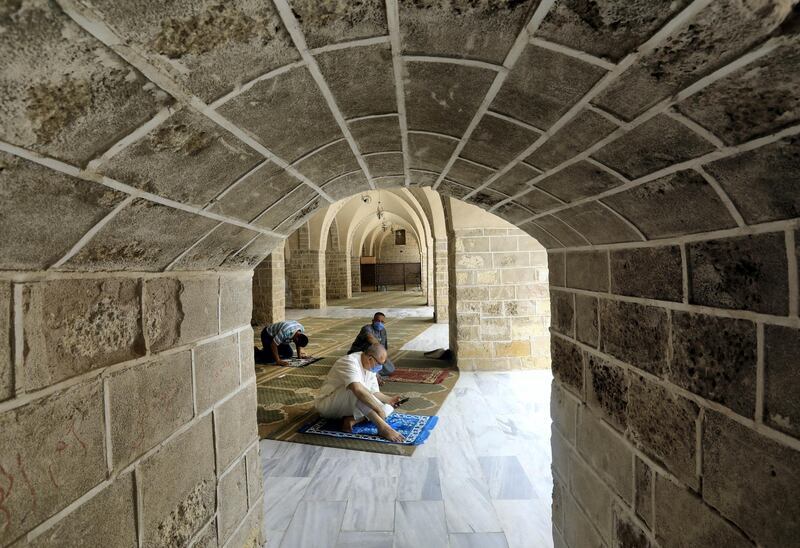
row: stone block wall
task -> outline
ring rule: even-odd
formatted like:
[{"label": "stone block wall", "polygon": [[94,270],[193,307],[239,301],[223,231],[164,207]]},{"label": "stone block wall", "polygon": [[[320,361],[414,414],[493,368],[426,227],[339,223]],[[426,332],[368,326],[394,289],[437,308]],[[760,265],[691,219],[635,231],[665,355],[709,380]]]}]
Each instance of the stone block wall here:
[{"label": "stone block wall", "polygon": [[329,249],[325,251],[326,261],[326,299],[346,299],[352,297],[350,268],[351,269],[350,257],[346,252]]},{"label": "stone block wall", "polygon": [[255,268],[253,275],[253,313],[252,324],[257,325],[267,325],[283,320],[285,316],[286,299],[284,249],[282,244],[276,249]]},{"label": "stone block wall", "polygon": [[351,292],[351,295],[357,293],[361,292],[361,279],[360,256],[352,256],[350,259]]},{"label": "stone block wall", "polygon": [[549,340],[548,329],[550,318],[546,250],[535,240],[517,228],[487,228],[454,228],[449,247],[449,294],[451,347],[456,350],[459,368],[467,370],[499,370],[549,367]]},{"label": "stone block wall", "polygon": [[377,261],[380,263],[415,263],[420,261],[420,246],[414,234],[410,230],[406,230],[406,245],[396,245],[394,235],[389,233],[383,240],[377,252]]},{"label": "stone block wall", "polygon": [[706,240],[700,236],[672,244],[549,253],[552,313],[553,418],[554,526],[555,546],[796,546],[800,524],[800,411],[797,361],[800,351],[795,234],[793,230]]},{"label": "stone block wall", "polygon": [[255,381],[252,354],[250,272],[239,274],[189,273],[162,276],[157,274],[10,276],[0,283],[0,448],[0,546],[185,546],[254,546],[261,541],[262,490],[255,410]]},{"label": "stone block wall", "polygon": [[447,239],[435,239],[433,243],[433,271],[434,299],[434,318],[437,323],[448,323],[450,318],[448,308],[449,297],[448,282],[448,246]]},{"label": "stone block wall", "polygon": [[327,306],[326,293],[326,270],[325,253],[318,250],[302,249],[292,249],[290,259],[286,265],[286,277],[287,289],[291,294],[288,300],[293,308],[310,309],[323,308]]}]

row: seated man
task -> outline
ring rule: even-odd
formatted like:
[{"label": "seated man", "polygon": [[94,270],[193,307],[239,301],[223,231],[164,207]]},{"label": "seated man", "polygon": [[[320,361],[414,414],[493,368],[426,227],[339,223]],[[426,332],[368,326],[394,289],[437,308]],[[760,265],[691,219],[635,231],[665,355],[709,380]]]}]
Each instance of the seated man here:
[{"label": "seated man", "polygon": [[300,349],[308,345],[308,338],[304,333],[304,327],[298,322],[290,320],[270,324],[262,330],[260,335],[263,347],[263,351],[256,350],[255,354],[256,362],[261,363],[274,363],[280,366],[286,366],[285,358],[292,358],[293,352],[289,342],[294,342],[297,352],[297,357],[301,358],[306,356]]},{"label": "seated man", "polygon": [[349,354],[338,359],[332,367],[315,400],[315,407],[323,418],[343,419],[343,431],[351,432],[354,424],[367,419],[376,425],[381,436],[390,441],[402,443],[403,437],[385,422],[386,417],[392,413],[401,400],[400,396],[390,397],[380,392],[377,381],[376,372],[381,370],[387,356],[386,350],[381,345],[375,344],[368,347],[365,351]]},{"label": "seated man", "polygon": [[[362,327],[359,333],[349,349],[348,354],[365,351],[370,346],[376,344],[381,344],[388,352],[388,338],[385,326],[385,315],[380,312],[376,312],[373,317],[372,323]],[[388,357],[379,373],[381,377],[388,376],[395,371],[395,367]]]}]

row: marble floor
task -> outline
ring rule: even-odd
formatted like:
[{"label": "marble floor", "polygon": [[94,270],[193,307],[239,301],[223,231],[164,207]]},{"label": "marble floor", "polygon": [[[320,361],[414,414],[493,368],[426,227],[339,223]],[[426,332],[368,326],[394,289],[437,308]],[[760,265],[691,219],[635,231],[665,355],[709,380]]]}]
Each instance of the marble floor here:
[{"label": "marble floor", "polygon": [[[550,419],[549,406],[551,372],[537,371],[462,373],[454,390],[439,412],[440,421],[429,440],[410,457],[404,457],[263,440],[261,448],[265,490],[265,525],[268,548],[552,548],[551,525]],[[434,325],[403,348],[419,350],[447,347],[447,325]]]}]

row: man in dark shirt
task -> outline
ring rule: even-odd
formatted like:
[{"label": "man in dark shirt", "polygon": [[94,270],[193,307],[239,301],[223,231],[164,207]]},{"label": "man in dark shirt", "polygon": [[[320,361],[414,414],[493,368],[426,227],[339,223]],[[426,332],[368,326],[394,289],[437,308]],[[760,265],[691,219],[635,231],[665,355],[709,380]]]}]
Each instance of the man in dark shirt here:
[{"label": "man in dark shirt", "polygon": [[[387,333],[385,327],[385,315],[380,312],[376,312],[373,317],[372,323],[362,327],[358,335],[349,349],[348,354],[366,351],[371,345],[380,344],[388,351],[389,347]],[[387,358],[378,374],[383,377],[388,376],[396,369],[393,363]]]}]

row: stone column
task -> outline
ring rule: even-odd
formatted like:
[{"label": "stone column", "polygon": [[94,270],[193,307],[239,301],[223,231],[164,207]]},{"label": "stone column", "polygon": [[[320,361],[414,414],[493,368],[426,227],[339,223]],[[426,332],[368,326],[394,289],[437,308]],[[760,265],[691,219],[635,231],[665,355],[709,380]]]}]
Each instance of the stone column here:
[{"label": "stone column", "polygon": [[284,245],[282,244],[254,269],[253,286],[253,322],[257,325],[266,325],[280,321],[285,318],[285,278]]},{"label": "stone column", "polygon": [[433,254],[434,316],[436,323],[448,323],[449,319],[448,312],[448,244],[446,239],[434,239],[432,250]]},{"label": "stone column", "polygon": [[326,295],[328,299],[347,299],[352,297],[352,292],[350,278],[350,257],[346,252],[331,250],[326,250]]},{"label": "stone column", "polygon": [[301,249],[292,251],[291,257],[286,269],[287,282],[292,299],[292,306],[296,308],[308,309],[323,308],[327,306],[325,286],[326,286],[325,251]]},{"label": "stone column", "polygon": [[351,295],[356,293],[360,293],[362,289],[361,286],[361,279],[360,256],[352,256],[350,262],[351,290]]}]

